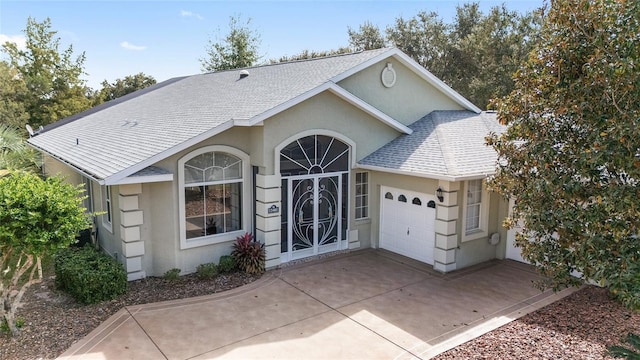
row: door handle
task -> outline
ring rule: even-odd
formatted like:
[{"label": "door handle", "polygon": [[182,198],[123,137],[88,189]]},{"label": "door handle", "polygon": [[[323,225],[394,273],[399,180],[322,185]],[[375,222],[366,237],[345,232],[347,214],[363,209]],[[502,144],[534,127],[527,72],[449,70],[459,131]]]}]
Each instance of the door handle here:
[{"label": "door handle", "polygon": [[410,230],[408,227],[407,231],[407,235],[410,235]]}]

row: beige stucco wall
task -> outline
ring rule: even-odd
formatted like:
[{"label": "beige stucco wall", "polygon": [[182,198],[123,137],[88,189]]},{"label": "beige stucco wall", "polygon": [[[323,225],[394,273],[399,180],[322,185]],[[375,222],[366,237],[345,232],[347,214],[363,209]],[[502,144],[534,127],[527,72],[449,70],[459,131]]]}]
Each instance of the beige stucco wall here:
[{"label": "beige stucco wall", "polygon": [[43,168],[45,175],[50,176],[54,176],[58,175],[63,177],[65,182],[71,184],[76,185],[82,183],[83,179],[79,172],[74,170],[66,164],[65,164],[54,158],[46,154],[43,154]]},{"label": "beige stucco wall", "polygon": [[[460,204],[459,215],[460,220],[457,224],[457,233],[460,234],[458,240],[459,248],[456,254],[456,264],[457,268],[462,268],[497,258],[504,258],[506,235],[506,229],[501,225],[506,215],[506,208],[508,204],[496,193],[488,192],[489,198],[487,231],[487,235],[473,240],[465,241],[461,241],[461,237],[464,232],[464,197],[466,193],[466,182],[461,182],[458,194],[458,204]],[[500,242],[496,245],[489,244],[489,237],[496,232],[500,235]]]},{"label": "beige stucco wall", "polygon": [[[145,242],[145,263],[144,268],[147,274],[153,276],[161,276],[168,270],[175,268],[182,268],[182,274],[194,272],[197,265],[212,262],[218,263],[220,256],[230,254],[232,241],[187,249],[180,249],[180,238],[178,180],[179,173],[178,160],[193,151],[202,147],[213,145],[224,145],[236,148],[246,153],[252,152],[256,145],[261,143],[260,139],[255,140],[254,134],[261,135],[261,130],[244,127],[232,128],[163,160],[153,165],[166,169],[174,174],[174,181],[144,184],[141,199],[141,208],[144,212],[144,224],[141,230],[142,237]],[[252,231],[253,223],[245,224],[245,231]],[[251,181],[251,175],[247,173],[246,181]]]},{"label": "beige stucco wall", "polygon": [[[342,87],[405,125],[411,124],[434,110],[459,110],[463,108],[437,89],[425,81],[414,72],[394,59],[390,59],[387,61],[381,62],[359,72],[337,83]],[[393,87],[387,88],[382,85],[381,74],[388,61],[396,72],[396,82]]]},{"label": "beige stucco wall", "polygon": [[286,140],[308,130],[326,130],[335,132],[348,138],[357,144],[356,149],[352,154],[356,160],[360,160],[380,147],[398,136],[399,132],[351,105],[332,93],[324,92],[285,111],[265,121],[263,129],[264,143],[262,149],[266,174],[274,174],[275,148]]}]

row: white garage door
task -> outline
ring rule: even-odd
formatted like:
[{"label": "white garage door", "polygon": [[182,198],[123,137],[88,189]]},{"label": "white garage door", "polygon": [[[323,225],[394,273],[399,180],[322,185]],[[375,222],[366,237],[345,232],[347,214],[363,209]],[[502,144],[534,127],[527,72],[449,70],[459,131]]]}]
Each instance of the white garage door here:
[{"label": "white garage door", "polygon": [[435,221],[436,213],[434,196],[390,187],[381,187],[381,214],[380,237],[380,247],[384,249],[433,265],[433,255],[435,243]]}]

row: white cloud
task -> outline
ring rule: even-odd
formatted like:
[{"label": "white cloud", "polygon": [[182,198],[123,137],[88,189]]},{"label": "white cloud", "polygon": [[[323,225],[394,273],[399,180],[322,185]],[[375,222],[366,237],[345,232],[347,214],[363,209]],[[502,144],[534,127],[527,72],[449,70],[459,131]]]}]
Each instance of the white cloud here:
[{"label": "white cloud", "polygon": [[9,42],[16,43],[18,47],[18,49],[23,50],[26,48],[26,38],[22,35],[12,35],[0,34],[0,45],[4,44],[5,42]]},{"label": "white cloud", "polygon": [[132,44],[127,41],[124,41],[120,43],[120,46],[128,50],[141,51],[146,49],[148,47],[144,46],[141,46]]},{"label": "white cloud", "polygon": [[181,10],[180,13],[181,17],[194,17],[198,19],[198,20],[202,20],[203,18],[200,14],[194,13],[190,11],[185,10]]}]

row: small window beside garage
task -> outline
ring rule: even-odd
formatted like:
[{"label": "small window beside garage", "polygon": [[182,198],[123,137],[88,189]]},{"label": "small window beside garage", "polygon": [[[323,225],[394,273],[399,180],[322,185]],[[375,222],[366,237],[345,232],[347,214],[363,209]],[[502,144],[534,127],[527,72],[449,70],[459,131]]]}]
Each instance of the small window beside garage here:
[{"label": "small window beside garage", "polygon": [[399,203],[400,202],[402,202],[406,203],[407,201],[406,197],[404,195],[400,195],[398,198]]},{"label": "small window beside garage", "polygon": [[416,205],[421,206],[422,204],[421,200],[417,197],[414,197],[412,201],[412,204]]},{"label": "small window beside garage", "polygon": [[385,195],[385,199],[393,200],[393,198],[394,198],[392,193],[388,192]]},{"label": "small window beside garage", "polygon": [[369,191],[368,172],[356,172],[356,180],[355,184],[356,188],[355,201],[356,199],[355,214],[355,219],[365,219],[369,217],[368,209],[369,199]]},{"label": "small window beside garage", "polygon": [[464,200],[463,214],[462,218],[464,222],[464,230],[461,241],[465,242],[482,238],[488,236],[489,200],[489,193],[485,188],[481,179],[467,181],[464,185]]},{"label": "small window beside garage", "polygon": [[465,229],[467,233],[480,229],[480,214],[482,198],[482,180],[473,180],[468,182],[467,191],[466,218],[466,225]]}]

